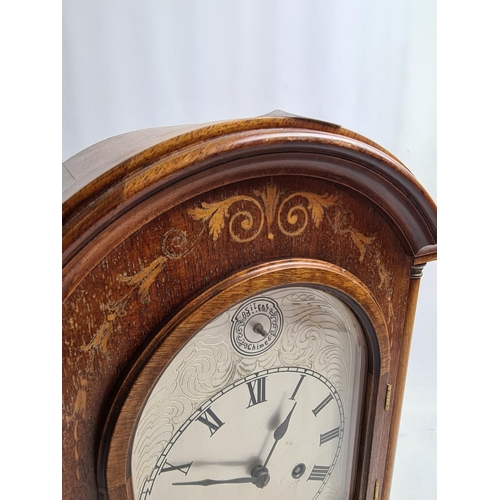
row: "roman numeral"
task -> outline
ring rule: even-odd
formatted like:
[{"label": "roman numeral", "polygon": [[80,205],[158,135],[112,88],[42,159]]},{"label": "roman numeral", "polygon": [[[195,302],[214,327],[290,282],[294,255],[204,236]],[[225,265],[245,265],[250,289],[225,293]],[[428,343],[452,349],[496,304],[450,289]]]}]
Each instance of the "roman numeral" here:
[{"label": "roman numeral", "polygon": [[247,386],[249,390],[250,395],[250,399],[247,408],[249,408],[255,405],[266,401],[265,389],[266,383],[266,377],[263,377],[247,383]]},{"label": "roman numeral", "polygon": [[193,462],[186,464],[176,466],[169,463],[165,461],[164,465],[160,471],[160,473],[169,472],[175,470],[177,470],[187,475],[191,466]]},{"label": "roman numeral", "polygon": [[339,436],[339,427],[336,428],[321,435],[320,436],[320,446],[329,441]]},{"label": "roman numeral", "polygon": [[301,375],[301,376],[296,386],[292,395],[289,399],[291,400],[295,400],[295,397],[301,385],[303,380],[305,377],[305,375]]},{"label": "roman numeral", "polygon": [[327,475],[329,470],[329,466],[317,466],[315,464],[307,480],[324,481]]},{"label": "roman numeral", "polygon": [[330,394],[311,412],[313,412],[315,416],[330,402],[333,400],[333,396]]},{"label": "roman numeral", "polygon": [[224,424],[215,414],[211,408],[208,408],[204,413],[200,415],[197,419],[208,427],[210,431],[211,438],[215,432],[220,429],[220,427]]}]

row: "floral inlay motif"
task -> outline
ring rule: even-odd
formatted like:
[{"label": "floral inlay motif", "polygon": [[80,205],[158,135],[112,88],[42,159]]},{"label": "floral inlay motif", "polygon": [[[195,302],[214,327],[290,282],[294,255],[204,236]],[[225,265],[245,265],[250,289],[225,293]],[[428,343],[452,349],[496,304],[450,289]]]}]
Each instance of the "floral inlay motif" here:
[{"label": "floral inlay motif", "polygon": [[[267,236],[271,241],[274,237],[273,228],[276,219],[279,230],[284,234],[291,237],[300,235],[304,232],[311,218],[315,228],[319,227],[325,214],[325,209],[331,207],[339,197],[326,194],[320,195],[308,192],[297,192],[287,196],[283,196],[283,191],[279,191],[274,183],[270,183],[262,190],[254,190],[254,197],[243,195],[236,195],[219,202],[209,203],[203,202],[201,207],[187,210],[193,219],[208,223],[209,233],[215,241],[219,238],[225,226],[225,220],[229,218],[229,232],[232,239],[240,243],[245,243],[255,240],[260,234],[266,222],[267,225]],[[235,230],[238,223],[244,232],[254,230],[248,236],[242,237]],[[249,209],[240,208],[247,203],[258,211],[253,215]],[[235,214],[230,215],[230,207],[240,204]],[[304,206],[301,202],[301,198],[307,200],[308,204]],[[285,220],[293,229],[287,229],[284,224]],[[255,222],[256,214],[260,220]],[[303,215],[299,222],[299,214]]]},{"label": "floral inlay motif", "polygon": [[134,275],[116,274],[116,280],[129,286],[129,290],[119,299],[102,305],[104,319],[101,325],[89,343],[80,347],[84,352],[97,350],[106,355],[108,351],[108,341],[113,332],[114,321],[127,314],[127,304],[135,293],[143,304],[149,303],[150,299],[149,291],[159,274],[164,271],[169,261],[182,259],[193,250],[206,230],[214,242],[218,240],[227,226],[228,233],[233,242],[242,244],[252,242],[262,233],[265,225],[267,230],[266,236],[269,241],[274,240],[276,229],[289,238],[302,235],[308,226],[318,229],[325,219],[335,235],[349,235],[359,252],[358,260],[361,262],[369,255],[378,274],[378,289],[384,288],[388,305],[389,323],[394,315],[392,304],[392,276],[386,269],[382,261],[379,245],[373,245],[377,237],[364,235],[354,227],[354,214],[349,210],[345,210],[338,204],[339,196],[327,193],[319,194],[306,191],[287,193],[281,190],[271,181],[264,188],[254,191],[254,196],[244,195],[237,195],[212,203],[202,202],[201,206],[191,208],[187,211],[192,219],[202,224],[199,233],[190,238],[186,231],[174,228],[164,234],[161,246],[162,255]]}]

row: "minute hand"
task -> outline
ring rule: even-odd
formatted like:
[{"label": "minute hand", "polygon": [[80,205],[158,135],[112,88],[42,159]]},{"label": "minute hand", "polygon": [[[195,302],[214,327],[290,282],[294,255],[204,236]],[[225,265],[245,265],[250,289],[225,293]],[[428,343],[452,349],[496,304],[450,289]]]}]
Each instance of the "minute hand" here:
[{"label": "minute hand", "polygon": [[230,479],[226,480],[222,480],[206,479],[197,481],[185,482],[177,482],[171,484],[173,485],[193,485],[206,486],[222,484],[229,484],[252,483],[256,483],[258,478],[250,477],[241,477],[239,478]]},{"label": "minute hand", "polygon": [[263,466],[266,467],[270,459],[279,440],[283,438],[287,431],[289,424],[290,419],[293,412],[297,403],[296,402],[286,418],[276,429],[274,433],[274,437],[275,441],[267,458]]}]

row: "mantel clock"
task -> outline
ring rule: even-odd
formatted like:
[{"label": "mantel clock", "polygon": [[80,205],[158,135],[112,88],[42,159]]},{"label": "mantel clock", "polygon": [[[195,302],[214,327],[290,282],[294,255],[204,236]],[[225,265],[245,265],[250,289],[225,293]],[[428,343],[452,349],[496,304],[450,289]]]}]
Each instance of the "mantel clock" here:
[{"label": "mantel clock", "polygon": [[420,277],[424,264],[436,258],[436,206],[402,162],[372,141],[336,125],[276,112],[263,117],[197,126],[150,129],[115,137],[84,150],[64,164],[63,244],[63,496],[69,500],[249,499],[388,500]]}]

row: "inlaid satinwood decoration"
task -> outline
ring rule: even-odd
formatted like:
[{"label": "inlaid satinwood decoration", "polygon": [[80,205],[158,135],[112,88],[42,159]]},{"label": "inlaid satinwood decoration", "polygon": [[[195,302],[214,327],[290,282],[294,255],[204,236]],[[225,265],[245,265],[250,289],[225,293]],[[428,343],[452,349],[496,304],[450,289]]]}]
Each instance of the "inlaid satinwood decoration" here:
[{"label": "inlaid satinwood decoration", "polygon": [[[311,218],[315,228],[319,227],[324,217],[325,209],[330,207],[337,201],[338,197],[327,193],[320,195],[308,192],[297,192],[286,196],[278,189],[274,183],[270,183],[262,190],[255,190],[255,197],[237,195],[215,203],[202,203],[202,207],[197,207],[188,211],[193,218],[208,223],[210,235],[216,242],[225,226],[225,219],[229,217],[229,233],[234,241],[244,243],[252,241],[259,236],[264,226],[264,221],[267,221],[267,236],[271,241],[274,237],[272,230],[275,218],[279,229],[284,235],[292,237],[302,234],[305,230]],[[240,209],[231,216],[228,210],[239,202],[250,202],[261,214],[259,226],[254,228],[254,218],[250,210]],[[246,231],[253,229],[254,231],[250,236],[242,238],[234,230],[234,225],[238,223],[241,218],[240,226]],[[283,216],[291,226],[295,226],[294,230],[287,230],[284,226],[282,220]],[[303,214],[302,223],[298,223],[298,212]],[[306,199],[308,203],[307,207],[301,204],[301,199]],[[287,204],[289,208],[285,215]]]},{"label": "inlaid satinwood decoration", "polygon": [[[388,304],[390,321],[394,314],[391,301],[392,295],[392,276],[386,269],[380,257],[380,251],[372,246],[377,237],[364,235],[353,227],[354,217],[351,211],[343,209],[339,202],[339,197],[328,193],[319,194],[303,191],[289,194],[280,189],[271,181],[262,189],[254,191],[255,196],[235,195],[218,202],[209,203],[204,202],[199,206],[188,209],[188,214],[203,225],[199,233],[191,238],[185,230],[173,228],[164,234],[161,246],[162,255],[158,257],[150,264],[134,275],[117,274],[116,279],[130,287],[127,293],[115,301],[111,301],[101,306],[106,318],[90,342],[81,347],[82,351],[98,349],[105,355],[108,351],[108,341],[113,332],[113,324],[116,319],[125,316],[128,302],[136,292],[141,303],[146,304],[150,303],[149,289],[169,261],[183,258],[194,249],[207,229],[210,237],[216,242],[226,228],[225,220],[230,219],[227,228],[232,242],[243,244],[247,244],[257,239],[263,232],[264,224],[267,225],[267,237],[271,242],[274,238],[273,230],[277,227],[282,234],[292,238],[303,234],[308,226],[318,229],[324,221],[338,235],[349,235],[359,251],[359,262],[363,261],[367,254],[371,257],[379,276],[379,288],[385,287]],[[241,230],[250,236],[243,237],[235,231],[238,225]],[[256,211],[255,215],[250,211],[251,207]]]}]

